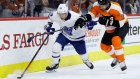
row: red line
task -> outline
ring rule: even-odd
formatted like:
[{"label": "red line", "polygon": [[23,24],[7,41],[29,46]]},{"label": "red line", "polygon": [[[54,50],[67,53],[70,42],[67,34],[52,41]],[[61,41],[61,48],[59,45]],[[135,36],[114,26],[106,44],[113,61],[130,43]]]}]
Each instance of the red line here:
[{"label": "red line", "polygon": [[127,16],[140,16],[140,14],[127,14]]},{"label": "red line", "polygon": [[[9,21],[22,20],[39,20],[48,19],[48,17],[22,17],[18,18],[0,18],[0,21]],[[140,16],[140,14],[127,14],[127,16]]]}]

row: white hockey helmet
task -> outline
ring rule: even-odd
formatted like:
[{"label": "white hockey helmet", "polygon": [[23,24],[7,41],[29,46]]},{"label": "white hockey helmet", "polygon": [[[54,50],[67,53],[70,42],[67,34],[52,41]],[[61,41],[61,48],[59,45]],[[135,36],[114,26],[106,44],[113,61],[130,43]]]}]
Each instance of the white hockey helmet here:
[{"label": "white hockey helmet", "polygon": [[67,8],[66,4],[60,4],[57,9],[57,13],[59,14],[68,13],[68,6]]}]

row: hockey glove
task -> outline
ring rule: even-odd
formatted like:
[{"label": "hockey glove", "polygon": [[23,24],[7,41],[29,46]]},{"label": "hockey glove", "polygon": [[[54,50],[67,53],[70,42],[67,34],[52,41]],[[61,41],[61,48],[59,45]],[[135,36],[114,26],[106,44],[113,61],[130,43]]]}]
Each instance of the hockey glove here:
[{"label": "hockey glove", "polygon": [[95,24],[96,25],[98,24],[94,21],[90,20],[91,21],[86,22],[85,27],[86,28],[89,30],[92,30]]},{"label": "hockey glove", "polygon": [[81,18],[80,18],[75,22],[74,29],[76,30],[80,27],[81,28],[85,25],[85,21]]},{"label": "hockey glove", "polygon": [[52,24],[54,23],[48,22],[48,24],[44,26],[44,30],[45,30],[52,35],[54,34],[55,28],[52,28]]},{"label": "hockey glove", "polygon": [[120,27],[119,21],[114,19],[114,17],[112,16],[102,16],[104,17],[99,17],[99,20],[98,20],[101,25],[110,26]]},{"label": "hockey glove", "polygon": [[74,27],[75,31],[79,26],[81,28],[86,24],[84,23],[90,20],[91,20],[91,15],[89,14],[84,15],[80,16],[80,19],[79,17],[75,23]]}]

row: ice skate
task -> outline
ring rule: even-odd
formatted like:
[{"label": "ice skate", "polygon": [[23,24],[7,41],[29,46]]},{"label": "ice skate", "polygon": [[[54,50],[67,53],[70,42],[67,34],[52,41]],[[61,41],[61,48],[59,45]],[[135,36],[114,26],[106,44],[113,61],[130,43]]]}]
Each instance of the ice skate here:
[{"label": "ice skate", "polygon": [[56,72],[56,68],[57,70],[59,66],[59,64],[52,64],[51,66],[47,66],[46,69],[47,71],[45,72]]},{"label": "ice skate", "polygon": [[90,61],[86,60],[85,62],[84,60],[84,64],[85,64],[91,69],[95,68],[94,67],[92,63]]},{"label": "ice skate", "polygon": [[127,67],[124,61],[119,63],[120,65],[121,70],[123,71],[127,69]]},{"label": "ice skate", "polygon": [[112,69],[113,68],[117,68],[116,67],[118,63],[118,62],[117,58],[114,58],[111,64]]}]

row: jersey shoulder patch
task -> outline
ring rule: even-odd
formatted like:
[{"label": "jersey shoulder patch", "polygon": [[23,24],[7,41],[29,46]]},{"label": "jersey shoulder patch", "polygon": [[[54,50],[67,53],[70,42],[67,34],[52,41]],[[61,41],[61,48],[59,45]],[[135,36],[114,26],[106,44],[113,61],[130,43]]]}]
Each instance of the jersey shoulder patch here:
[{"label": "jersey shoulder patch", "polygon": [[49,18],[52,17],[54,12],[50,12],[48,16]]}]

